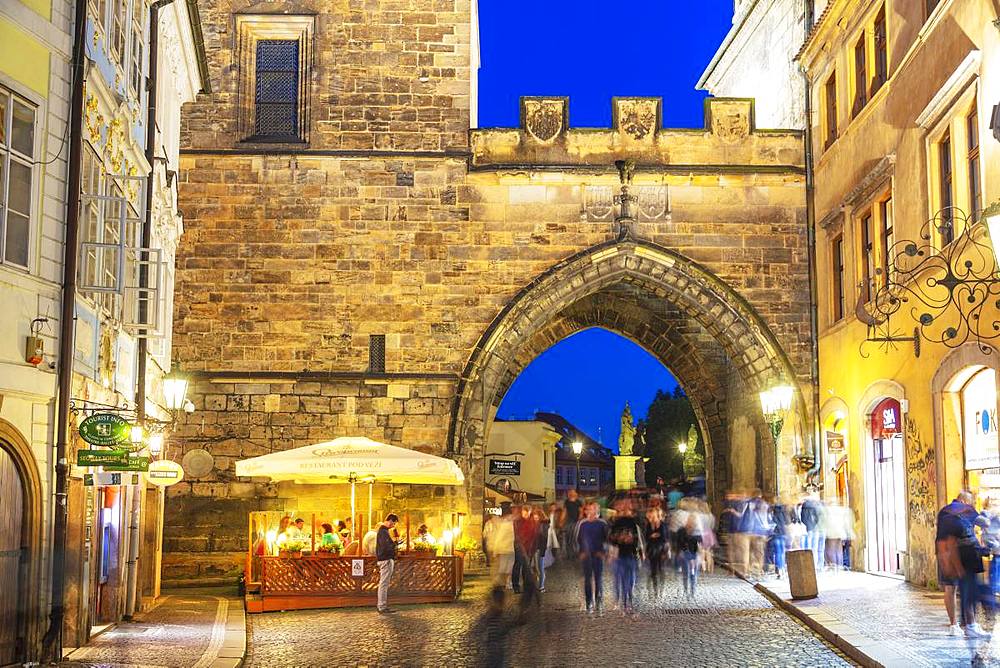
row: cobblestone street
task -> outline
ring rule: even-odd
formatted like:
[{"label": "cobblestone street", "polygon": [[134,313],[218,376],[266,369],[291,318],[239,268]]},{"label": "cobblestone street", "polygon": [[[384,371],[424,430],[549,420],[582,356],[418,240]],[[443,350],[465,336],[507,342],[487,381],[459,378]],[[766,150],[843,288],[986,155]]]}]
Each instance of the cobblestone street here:
[{"label": "cobblestone street", "polygon": [[[397,614],[379,615],[372,609],[353,609],[267,613],[248,617],[249,648],[246,665],[268,668],[327,666],[430,666],[434,665],[587,666],[650,665],[713,666],[849,666],[841,655],[754,590],[749,584],[721,573],[703,578],[697,600],[686,600],[678,582],[670,580],[658,602],[641,583],[638,589],[640,613],[628,618],[610,609],[600,618],[582,612],[580,587],[572,567],[564,566],[551,572],[541,609],[532,613],[523,626],[514,624],[514,610],[509,609],[497,620],[487,615],[485,582],[479,581],[454,604],[442,605],[400,606]],[[613,599],[610,577],[606,578],[606,601]]]}]

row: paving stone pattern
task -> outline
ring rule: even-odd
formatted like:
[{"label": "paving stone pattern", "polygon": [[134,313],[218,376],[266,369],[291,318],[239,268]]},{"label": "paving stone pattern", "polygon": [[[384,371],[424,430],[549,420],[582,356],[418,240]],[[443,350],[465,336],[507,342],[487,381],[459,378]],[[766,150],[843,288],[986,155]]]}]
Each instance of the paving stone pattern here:
[{"label": "paving stone pattern", "polygon": [[[396,614],[382,616],[370,609],[352,609],[271,613],[248,617],[249,647],[246,665],[270,668],[325,666],[617,666],[621,665],[738,666],[847,666],[851,663],[803,626],[773,606],[747,583],[722,574],[704,577],[697,600],[687,600],[678,582],[670,581],[657,601],[645,586],[639,585],[639,615],[625,617],[610,609],[600,618],[582,612],[579,582],[573,566],[561,566],[551,572],[541,608],[530,612],[524,625],[514,624],[516,611],[511,605],[499,616],[488,615],[485,584],[471,587],[456,604],[401,606]],[[606,592],[610,608],[613,589],[607,577]]]},{"label": "paving stone pattern", "polygon": [[[947,620],[942,593],[924,589],[896,579],[854,572],[837,573],[821,573],[818,578],[819,598],[794,603],[799,609],[814,617],[818,615],[821,623],[839,634],[850,636],[852,644],[887,657],[902,657],[901,664],[916,667],[969,666],[974,654],[982,654],[987,648],[984,643],[971,643],[963,637],[953,637],[947,634]],[[769,580],[764,585],[787,601],[789,597],[786,583]],[[1000,666],[1000,651],[995,648],[982,664]],[[981,616],[980,621],[985,628],[991,628],[993,624]]]},{"label": "paving stone pattern", "polygon": [[241,606],[241,601],[212,595],[188,594],[182,592],[164,597],[155,608],[138,616],[134,623],[123,623],[93,639],[91,643],[70,655],[68,665],[108,668],[187,668],[211,666],[216,659],[216,651],[208,651],[218,633],[220,620],[224,627],[229,606]]}]

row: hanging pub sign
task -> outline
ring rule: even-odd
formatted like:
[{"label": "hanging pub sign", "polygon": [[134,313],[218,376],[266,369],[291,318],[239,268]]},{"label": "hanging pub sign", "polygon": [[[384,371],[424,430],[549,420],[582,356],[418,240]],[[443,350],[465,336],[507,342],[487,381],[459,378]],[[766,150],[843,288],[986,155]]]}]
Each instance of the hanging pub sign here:
[{"label": "hanging pub sign", "polygon": [[112,471],[121,471],[146,472],[150,465],[150,458],[147,456],[127,456],[122,464],[118,464],[104,465],[105,470]]},{"label": "hanging pub sign", "polygon": [[169,460],[160,460],[150,463],[145,473],[145,477],[148,482],[155,485],[163,487],[168,487],[181,481],[184,475],[182,466],[176,462]]},{"label": "hanging pub sign", "polygon": [[128,460],[128,452],[121,450],[77,450],[77,465],[91,467],[95,466],[114,467],[123,466],[127,464]]},{"label": "hanging pub sign", "polygon": [[78,431],[82,439],[89,444],[97,446],[116,446],[129,440],[131,431],[131,423],[119,415],[111,413],[96,413],[83,420],[79,426]]},{"label": "hanging pub sign", "polygon": [[844,451],[844,435],[838,432],[830,431],[826,431],[826,442],[828,451],[832,453],[838,453]]},{"label": "hanging pub sign", "polygon": [[888,439],[902,432],[902,418],[900,404],[896,399],[888,398],[882,401],[876,406],[871,415],[871,435],[873,439]]},{"label": "hanging pub sign", "polygon": [[520,476],[520,470],[521,462],[517,460],[495,459],[490,458],[489,467],[489,475],[509,475]]}]

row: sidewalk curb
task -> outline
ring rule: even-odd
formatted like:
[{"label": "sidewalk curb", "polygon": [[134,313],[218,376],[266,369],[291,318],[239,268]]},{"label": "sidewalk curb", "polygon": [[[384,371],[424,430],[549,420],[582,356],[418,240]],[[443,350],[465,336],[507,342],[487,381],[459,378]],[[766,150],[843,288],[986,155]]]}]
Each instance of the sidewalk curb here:
[{"label": "sidewalk curb", "polygon": [[246,614],[242,599],[238,600],[230,600],[230,604],[228,609],[223,642],[209,668],[238,668],[243,665],[246,657],[247,643]]},{"label": "sidewalk curb", "polygon": [[755,590],[759,592],[771,601],[774,605],[797,619],[840,651],[865,668],[885,668],[885,665],[836,633],[792,603],[784,599],[766,587],[758,583],[753,583],[749,580],[741,578],[753,585]]}]

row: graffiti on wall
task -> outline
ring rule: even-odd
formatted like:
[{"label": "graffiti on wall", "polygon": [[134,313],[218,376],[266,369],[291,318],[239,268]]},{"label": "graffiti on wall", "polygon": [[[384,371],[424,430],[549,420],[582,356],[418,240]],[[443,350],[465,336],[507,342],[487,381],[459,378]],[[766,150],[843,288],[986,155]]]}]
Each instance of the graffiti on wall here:
[{"label": "graffiti on wall", "polygon": [[910,538],[909,542],[907,576],[909,580],[918,584],[926,584],[935,579],[936,572],[933,554],[933,531],[936,521],[936,464],[933,443],[926,441],[921,435],[915,420],[906,420],[905,433],[907,457],[906,471],[907,477]]},{"label": "graffiti on wall", "polygon": [[909,493],[909,510],[910,522],[926,526],[934,526],[936,518],[936,465],[933,444],[928,442],[921,436],[915,420],[906,420],[907,482]]}]

